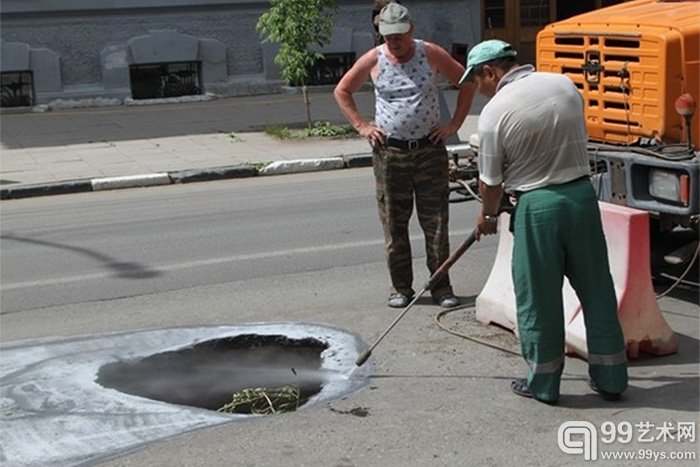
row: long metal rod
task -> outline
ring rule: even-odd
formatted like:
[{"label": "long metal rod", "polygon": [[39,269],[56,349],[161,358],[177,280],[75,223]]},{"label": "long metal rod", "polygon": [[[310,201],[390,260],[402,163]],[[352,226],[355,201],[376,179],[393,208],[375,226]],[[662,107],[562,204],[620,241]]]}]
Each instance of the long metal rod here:
[{"label": "long metal rod", "polygon": [[415,303],[426,291],[431,289],[442,275],[459,259],[476,240],[476,231],[475,229],[441,265],[429,279],[426,283],[423,288],[394,320],[389,326],[374,342],[365,353],[360,356],[356,361],[356,366],[362,366],[368,359],[376,347],[407,313]]}]

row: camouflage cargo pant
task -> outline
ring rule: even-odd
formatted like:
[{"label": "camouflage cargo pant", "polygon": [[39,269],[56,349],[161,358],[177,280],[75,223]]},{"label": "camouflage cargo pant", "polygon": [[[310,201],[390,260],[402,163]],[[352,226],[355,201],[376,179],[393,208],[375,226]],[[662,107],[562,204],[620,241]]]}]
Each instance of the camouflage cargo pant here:
[{"label": "camouflage cargo pant", "polygon": [[[385,147],[375,148],[373,152],[373,164],[376,183],[376,194],[380,218],[384,231],[386,256],[392,284],[391,291],[401,293],[409,297],[414,296],[411,246],[409,237],[408,226],[413,210],[414,198],[419,222],[424,234],[428,269],[431,275],[449,255],[448,217],[449,212],[448,157],[445,145],[441,145],[406,151]],[[437,298],[452,292],[448,273],[431,289],[432,297]]]}]

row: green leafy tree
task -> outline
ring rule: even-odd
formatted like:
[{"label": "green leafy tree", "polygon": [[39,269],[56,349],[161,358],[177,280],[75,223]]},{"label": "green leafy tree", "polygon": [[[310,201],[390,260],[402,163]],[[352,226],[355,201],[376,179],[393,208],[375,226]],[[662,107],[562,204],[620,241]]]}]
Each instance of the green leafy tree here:
[{"label": "green leafy tree", "polygon": [[268,38],[271,42],[279,44],[280,49],[274,60],[279,65],[282,78],[288,85],[301,85],[304,102],[306,109],[308,128],[312,126],[309,95],[307,86],[307,82],[310,70],[316,61],[324,57],[321,53],[309,50],[310,45],[322,47],[331,41],[334,17],[336,9],[335,0],[270,0],[270,9],[260,16],[256,25],[257,30]]}]

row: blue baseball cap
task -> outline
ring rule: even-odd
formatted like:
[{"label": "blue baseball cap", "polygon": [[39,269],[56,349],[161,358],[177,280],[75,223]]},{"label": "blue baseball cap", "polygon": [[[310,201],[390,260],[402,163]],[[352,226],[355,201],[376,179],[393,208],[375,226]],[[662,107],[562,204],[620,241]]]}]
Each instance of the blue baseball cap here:
[{"label": "blue baseball cap", "polygon": [[475,67],[484,63],[501,58],[517,56],[517,51],[509,43],[496,39],[490,39],[482,42],[473,47],[470,51],[468,55],[465,72],[459,81],[459,85],[471,80],[471,75]]}]

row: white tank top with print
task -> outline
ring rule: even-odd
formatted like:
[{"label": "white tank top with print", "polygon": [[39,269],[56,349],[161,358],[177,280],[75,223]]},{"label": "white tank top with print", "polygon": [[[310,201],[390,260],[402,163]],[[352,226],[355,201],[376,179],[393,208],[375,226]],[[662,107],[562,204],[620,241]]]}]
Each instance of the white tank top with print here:
[{"label": "white tank top with print", "polygon": [[406,140],[419,139],[428,136],[430,132],[439,125],[440,119],[438,96],[438,90],[434,71],[429,65],[425,51],[424,41],[415,40],[415,51],[413,57],[406,63],[394,64],[389,61],[384,52],[384,45],[377,46],[379,71],[374,83],[376,103],[375,108],[375,123],[391,137]]}]

